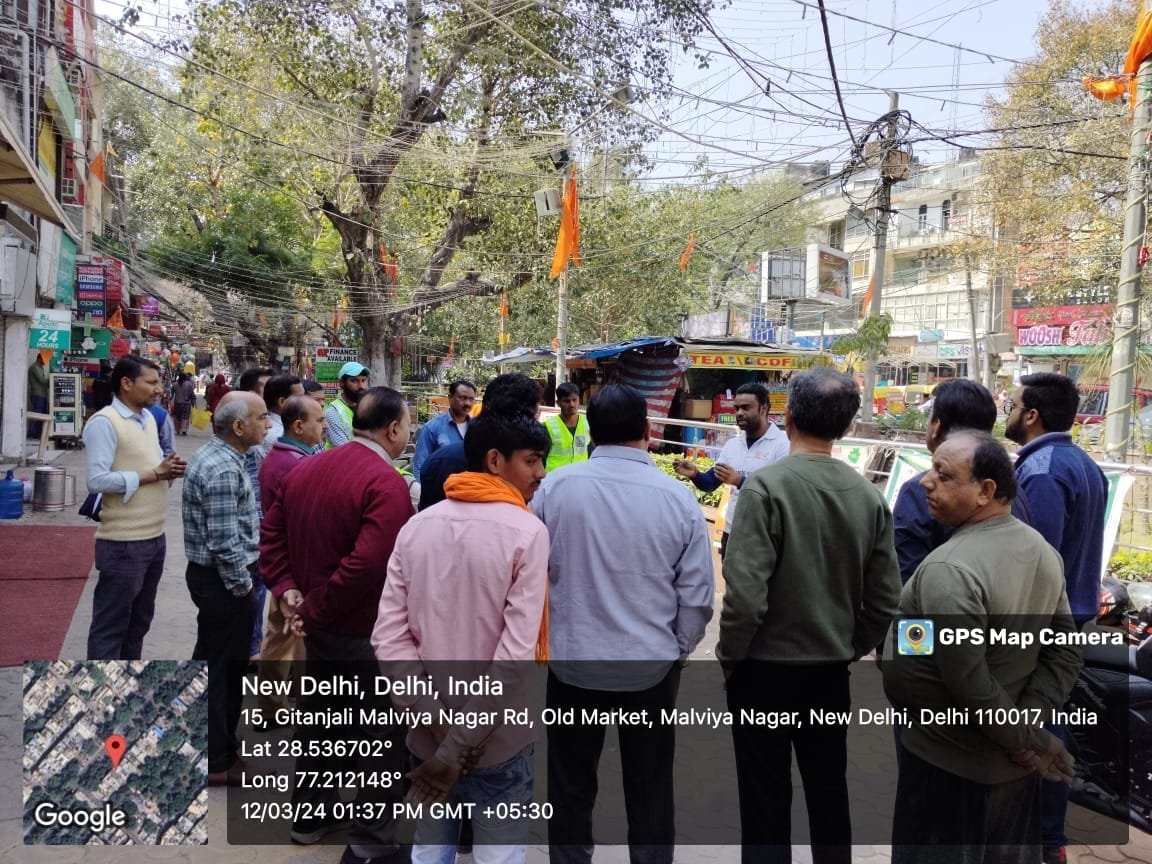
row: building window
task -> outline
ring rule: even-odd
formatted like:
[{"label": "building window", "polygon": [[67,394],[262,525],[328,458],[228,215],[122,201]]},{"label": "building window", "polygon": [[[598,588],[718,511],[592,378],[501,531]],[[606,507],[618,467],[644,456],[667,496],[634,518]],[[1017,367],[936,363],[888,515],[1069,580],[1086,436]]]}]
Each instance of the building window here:
[{"label": "building window", "polygon": [[870,269],[871,253],[867,252],[854,256],[851,263],[851,273],[854,284],[861,280],[866,280],[869,276],[871,271]]},{"label": "building window", "polygon": [[841,220],[831,223],[828,227],[828,245],[833,248],[843,251],[845,236],[845,222]]},{"label": "building window", "polygon": [[948,231],[950,227],[950,223],[952,215],[952,203],[950,199],[945,199],[942,204],[941,211],[941,229],[944,231]]},{"label": "building window", "polygon": [[928,209],[926,204],[920,206],[918,210],[917,230],[921,232],[926,231],[928,226],[928,220],[927,213]]},{"label": "building window", "polygon": [[871,235],[871,229],[866,219],[849,215],[846,220],[846,238],[852,238],[865,237]]}]

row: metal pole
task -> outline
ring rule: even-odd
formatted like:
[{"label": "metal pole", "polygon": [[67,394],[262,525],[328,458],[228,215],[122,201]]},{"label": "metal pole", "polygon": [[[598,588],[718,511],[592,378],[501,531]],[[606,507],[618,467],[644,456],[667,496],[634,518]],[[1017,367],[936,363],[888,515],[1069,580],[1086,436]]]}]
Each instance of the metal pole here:
[{"label": "metal pole", "polygon": [[[876,234],[874,239],[873,284],[872,300],[869,315],[879,315],[881,311],[881,296],[885,266],[886,244],[890,213],[892,181],[888,174],[887,157],[895,141],[897,123],[895,113],[898,109],[899,94],[889,93],[889,110],[890,114],[885,147],[881,154],[880,169],[880,186]],[[873,405],[876,377],[876,362],[870,358],[866,365],[861,417],[864,422],[871,422],[873,415]]]},{"label": "metal pole", "polygon": [[825,352],[825,312],[819,312],[820,328],[820,333],[819,352],[822,356]]},{"label": "metal pole", "polygon": [[971,354],[967,366],[968,378],[975,381],[980,381],[980,375],[979,364],[980,360],[976,321],[977,308],[976,295],[973,289],[971,267],[969,258],[965,255],[965,266],[967,298],[969,309],[969,330]]},{"label": "metal pole", "polygon": [[1134,108],[1128,167],[1128,189],[1125,203],[1124,242],[1121,259],[1120,279],[1114,313],[1114,328],[1108,405],[1106,413],[1105,450],[1109,459],[1118,462],[1126,461],[1131,429],[1131,412],[1139,338],[1139,299],[1141,283],[1140,251],[1144,241],[1146,222],[1146,202],[1148,171],[1148,134],[1152,111],[1152,56],[1143,60],[1138,68],[1136,103]]},{"label": "metal pole", "polygon": [[988,303],[986,308],[984,350],[981,366],[982,381],[987,389],[991,392],[995,392],[995,383],[992,368],[992,352],[989,343],[989,336],[995,332],[994,317],[994,311],[996,291],[996,283],[995,278],[987,279],[988,291]]},{"label": "metal pole", "polygon": [[557,386],[567,380],[565,359],[567,351],[568,309],[568,297],[567,288],[568,270],[566,266],[560,275],[558,285],[557,353],[556,364],[556,382]]}]

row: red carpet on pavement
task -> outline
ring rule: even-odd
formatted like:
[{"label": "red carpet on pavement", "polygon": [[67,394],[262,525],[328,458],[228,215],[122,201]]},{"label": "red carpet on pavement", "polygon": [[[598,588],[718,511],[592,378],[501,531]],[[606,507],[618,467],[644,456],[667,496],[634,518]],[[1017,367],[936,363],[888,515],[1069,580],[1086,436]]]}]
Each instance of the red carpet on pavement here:
[{"label": "red carpet on pavement", "polygon": [[57,659],[93,563],[95,526],[7,525],[0,527],[0,602],[4,623],[0,628],[0,668],[18,665],[26,660]]}]

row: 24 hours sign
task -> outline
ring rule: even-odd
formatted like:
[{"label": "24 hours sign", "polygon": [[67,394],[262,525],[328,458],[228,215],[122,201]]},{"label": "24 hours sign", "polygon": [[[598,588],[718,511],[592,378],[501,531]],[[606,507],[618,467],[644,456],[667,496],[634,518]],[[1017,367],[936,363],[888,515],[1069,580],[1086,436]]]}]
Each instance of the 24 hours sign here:
[{"label": "24 hours sign", "polygon": [[45,309],[39,308],[33,310],[28,347],[35,349],[68,350],[71,346],[71,332],[72,314],[70,309]]}]

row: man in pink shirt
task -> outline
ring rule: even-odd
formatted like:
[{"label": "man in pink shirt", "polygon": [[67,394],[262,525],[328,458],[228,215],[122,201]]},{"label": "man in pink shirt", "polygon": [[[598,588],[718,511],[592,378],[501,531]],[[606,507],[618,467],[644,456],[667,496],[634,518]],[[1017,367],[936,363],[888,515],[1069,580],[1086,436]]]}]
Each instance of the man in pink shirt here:
[{"label": "man in pink shirt", "polygon": [[[530,803],[532,799],[534,733],[526,723],[503,723],[506,707],[517,705],[532,660],[547,657],[547,629],[544,620],[549,542],[546,528],[526,507],[544,476],[549,439],[545,428],[531,418],[482,415],[474,421],[464,442],[469,470],[450,477],[445,484],[446,499],[411,518],[399,534],[389,563],[372,642],[383,675],[430,675],[437,683],[435,695],[392,695],[395,708],[429,713],[432,722],[413,727],[406,745],[419,766],[409,774],[415,801],[474,802],[473,823],[476,861],[486,864],[523,864],[529,821],[483,816],[486,805]],[[453,864],[460,820],[427,818],[417,824],[412,857],[414,864]],[[464,668],[472,678],[500,682],[503,694],[466,695],[449,693],[446,676],[460,677]],[[468,554],[445,566],[444,549],[467,548]],[[453,724],[446,720],[457,715],[499,720]]]}]

